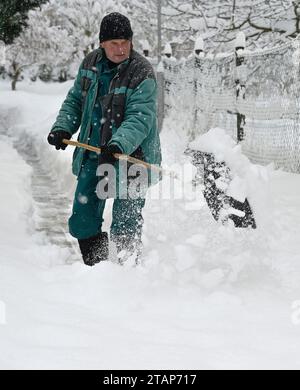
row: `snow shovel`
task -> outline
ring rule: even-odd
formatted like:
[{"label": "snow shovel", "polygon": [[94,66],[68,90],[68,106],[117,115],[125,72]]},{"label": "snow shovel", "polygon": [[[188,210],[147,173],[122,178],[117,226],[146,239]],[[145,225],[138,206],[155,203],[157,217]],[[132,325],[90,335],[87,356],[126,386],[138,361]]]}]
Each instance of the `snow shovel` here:
[{"label": "snow shovel", "polygon": [[224,224],[230,220],[233,222],[236,228],[251,228],[256,229],[257,227],[254,215],[251,207],[247,198],[242,202],[226,194],[226,192],[232,179],[230,169],[225,162],[217,162],[213,154],[194,150],[188,150],[186,153],[192,156],[192,162],[198,170],[198,174],[204,166],[204,196],[213,216],[216,221],[222,221]]},{"label": "snow shovel", "polygon": [[[226,166],[225,162],[216,162],[213,154],[200,152],[199,151],[189,150],[188,154],[193,155],[193,163],[199,171],[204,164],[204,196],[207,202],[209,208],[216,222],[220,220],[224,223],[229,219],[233,221],[235,227],[242,228],[247,228],[251,227],[255,230],[256,226],[255,218],[249,203],[247,199],[242,203],[232,197],[226,195],[225,189],[217,185],[217,180],[226,186],[231,181],[230,174],[230,169]],[[157,166],[123,154],[115,154],[114,156],[118,159],[141,165],[149,169],[155,170],[161,174],[166,174],[172,178],[179,179],[178,175],[173,172],[167,171]],[[65,139],[63,143],[88,150],[100,154],[102,149],[93,146]]]}]

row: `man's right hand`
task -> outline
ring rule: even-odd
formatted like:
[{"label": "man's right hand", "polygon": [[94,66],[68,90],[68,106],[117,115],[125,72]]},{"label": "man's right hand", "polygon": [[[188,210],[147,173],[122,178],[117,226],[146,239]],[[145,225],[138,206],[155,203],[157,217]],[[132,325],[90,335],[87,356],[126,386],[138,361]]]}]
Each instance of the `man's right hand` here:
[{"label": "man's right hand", "polygon": [[68,140],[72,138],[71,134],[65,131],[63,131],[61,130],[51,131],[48,137],[48,143],[56,147],[56,150],[61,150],[59,149],[65,150],[67,146],[67,145],[63,143],[64,138]]}]

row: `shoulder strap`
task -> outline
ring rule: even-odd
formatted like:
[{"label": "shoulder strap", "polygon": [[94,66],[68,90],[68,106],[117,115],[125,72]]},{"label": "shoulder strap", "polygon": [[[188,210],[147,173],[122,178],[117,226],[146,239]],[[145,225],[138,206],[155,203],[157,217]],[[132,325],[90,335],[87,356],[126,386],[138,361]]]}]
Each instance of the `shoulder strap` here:
[{"label": "shoulder strap", "polygon": [[[97,49],[92,52],[86,56],[85,60],[84,58],[82,69],[91,71],[96,72],[97,72],[96,64],[103,54],[101,49]],[[82,94],[84,98],[86,96],[91,84],[91,80],[87,77],[85,77],[85,76],[81,78],[81,84]]]},{"label": "shoulder strap", "polygon": [[83,69],[87,70],[96,71],[95,66],[96,68],[96,64],[101,57],[103,56],[102,51],[102,49],[97,49],[87,55],[83,62]]}]

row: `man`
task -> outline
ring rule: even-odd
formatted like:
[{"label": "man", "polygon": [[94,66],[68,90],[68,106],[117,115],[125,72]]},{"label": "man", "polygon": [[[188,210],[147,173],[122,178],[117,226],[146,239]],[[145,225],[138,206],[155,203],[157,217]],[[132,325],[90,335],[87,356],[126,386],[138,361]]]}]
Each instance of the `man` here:
[{"label": "man", "polygon": [[[111,13],[102,20],[100,31],[100,48],[89,54],[81,65],[74,86],[69,92],[48,137],[48,142],[59,150],[67,148],[62,139],[70,139],[78,130],[80,126],[79,141],[101,148],[101,155],[76,148],[73,158],[73,172],[78,178],[72,215],[69,221],[70,234],[77,238],[85,264],[92,266],[108,259],[108,234],[102,231],[103,215],[106,200],[98,197],[96,191],[99,180],[96,174],[99,164],[114,164],[119,179],[120,168],[114,154],[123,154],[132,156],[152,164],[160,165],[161,161],[160,141],[157,126],[156,104],[157,86],[153,69],[146,59],[133,50],[132,41],[133,34],[130,22],[126,17],[118,13]],[[145,204],[144,196],[133,200],[130,196],[124,199],[116,195],[113,206],[113,219],[110,233],[111,239],[115,242],[120,260],[125,253],[138,255],[140,251],[143,220],[142,211]]]}]

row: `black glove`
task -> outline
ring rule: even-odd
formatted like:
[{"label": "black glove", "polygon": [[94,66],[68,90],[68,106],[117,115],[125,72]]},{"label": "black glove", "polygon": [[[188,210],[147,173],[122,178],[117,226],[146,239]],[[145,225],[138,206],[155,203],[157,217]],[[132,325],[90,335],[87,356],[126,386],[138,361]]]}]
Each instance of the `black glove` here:
[{"label": "black glove", "polygon": [[50,145],[54,145],[56,148],[56,150],[61,150],[59,149],[65,150],[67,146],[67,145],[62,142],[65,139],[70,140],[72,136],[70,133],[62,130],[59,130],[50,132],[48,138],[48,142]]},{"label": "black glove", "polygon": [[114,154],[122,154],[122,152],[119,147],[113,144],[106,146],[101,146],[101,153],[99,159],[99,163],[102,164],[114,164],[117,160],[114,156]]}]

